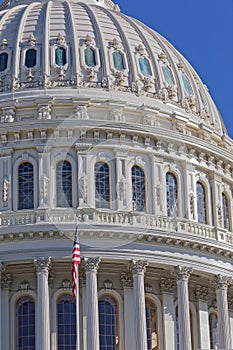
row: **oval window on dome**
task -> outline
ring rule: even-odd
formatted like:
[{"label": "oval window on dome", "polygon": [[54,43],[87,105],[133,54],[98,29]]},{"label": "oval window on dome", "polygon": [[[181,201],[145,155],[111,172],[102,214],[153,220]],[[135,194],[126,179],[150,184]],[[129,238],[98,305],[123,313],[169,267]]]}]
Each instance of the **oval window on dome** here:
[{"label": "oval window on dome", "polygon": [[119,71],[123,71],[125,68],[124,58],[122,53],[118,51],[114,51],[116,52],[113,52],[113,61],[115,69]]},{"label": "oval window on dome", "polygon": [[62,47],[57,47],[55,51],[55,61],[56,65],[60,66],[64,66],[67,62],[66,57],[66,49]]},{"label": "oval window on dome", "polygon": [[5,52],[4,52],[0,54],[0,72],[3,72],[7,67],[8,58],[8,54]]},{"label": "oval window on dome", "polygon": [[149,62],[145,57],[140,57],[138,61],[139,61],[139,65],[141,73],[146,77],[148,77],[152,75],[151,72],[151,70]]},{"label": "oval window on dome", "polygon": [[95,51],[93,48],[87,47],[85,50],[85,64],[90,67],[92,67],[96,66],[96,62]]},{"label": "oval window on dome", "polygon": [[37,55],[37,51],[34,49],[29,49],[26,51],[25,60],[25,65],[27,68],[31,68],[35,66],[36,64]]},{"label": "oval window on dome", "polygon": [[189,81],[185,75],[182,75],[182,79],[184,87],[189,96],[190,96],[192,95],[192,91],[191,86]]},{"label": "oval window on dome", "polygon": [[164,65],[163,67],[162,65],[162,69],[165,80],[169,86],[174,85],[174,81],[171,69],[167,66]]}]

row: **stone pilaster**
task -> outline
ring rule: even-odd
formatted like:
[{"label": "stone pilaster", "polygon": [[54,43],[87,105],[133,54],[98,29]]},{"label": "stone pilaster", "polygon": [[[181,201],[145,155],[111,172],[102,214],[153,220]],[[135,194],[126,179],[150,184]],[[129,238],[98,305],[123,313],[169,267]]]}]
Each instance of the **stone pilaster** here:
[{"label": "stone pilaster", "polygon": [[220,275],[219,274],[216,278],[216,295],[217,299],[218,321],[218,328],[219,344],[219,348],[222,349],[230,349],[231,347],[230,335],[229,318],[229,316],[227,294],[228,287],[232,279],[226,276]]},{"label": "stone pilaster", "polygon": [[11,210],[12,208],[12,199],[11,194],[12,190],[11,167],[12,169],[11,158],[11,150],[4,150],[0,151],[0,177],[1,181],[0,186],[0,207],[5,210]]},{"label": "stone pilaster", "polygon": [[49,201],[50,195],[49,197],[50,189],[50,180],[49,182],[50,176],[50,153],[51,148],[49,147],[37,147],[38,156],[38,160],[39,180],[39,208],[48,208],[50,204]]},{"label": "stone pilaster", "polygon": [[9,349],[10,347],[9,341],[10,339],[10,325],[9,314],[10,316],[9,307],[9,290],[12,280],[11,274],[7,273],[3,273],[1,277],[2,293],[2,314],[4,318],[2,322],[2,334],[5,335],[1,338],[2,342],[2,349]]},{"label": "stone pilaster", "polygon": [[190,320],[189,297],[188,287],[188,283],[192,269],[188,267],[178,265],[175,270],[175,273],[177,281],[178,308],[178,316],[179,332],[179,336],[180,350],[191,350],[191,341]]},{"label": "stone pilaster", "polygon": [[86,303],[87,309],[86,307],[87,321],[87,350],[99,350],[99,330],[98,307],[98,302],[97,279],[97,271],[99,267],[100,259],[98,256],[93,258],[84,258],[84,266],[86,273]]},{"label": "stone pilaster", "polygon": [[78,165],[78,182],[79,186],[78,190],[79,192],[79,196],[78,194],[79,200],[78,207],[80,208],[91,207],[89,206],[94,207],[94,201],[95,197],[93,191],[87,191],[88,187],[91,188],[95,188],[94,183],[90,184],[88,183],[90,177],[88,176],[89,172],[89,151],[93,145],[89,144],[82,144],[76,143],[75,148],[77,153]]},{"label": "stone pilaster", "polygon": [[127,181],[126,176],[126,163],[128,154],[128,150],[115,150],[116,168],[116,180],[117,184],[116,188],[117,196],[117,204],[118,210],[125,210],[130,200],[128,197]]},{"label": "stone pilaster", "polygon": [[50,349],[50,316],[49,318],[50,313],[49,292],[48,279],[49,271],[51,267],[51,258],[46,258],[42,257],[40,258],[34,259],[34,264],[36,269],[37,275],[37,332],[38,346],[38,350]]},{"label": "stone pilaster", "polygon": [[200,348],[203,349],[209,349],[210,347],[210,342],[209,321],[209,316],[207,299],[208,293],[209,292],[207,287],[199,285],[198,284],[195,290],[195,294],[197,299],[198,312],[199,318],[199,324],[200,330],[199,328],[200,340]]},{"label": "stone pilaster", "polygon": [[174,280],[170,278],[161,278],[160,283],[160,288],[162,292],[163,304],[163,315],[164,325],[163,330],[164,328],[164,349],[167,350],[175,349],[175,316],[174,295],[174,289],[176,284],[175,280]]},{"label": "stone pilaster", "polygon": [[125,348],[128,349],[136,349],[136,345],[135,326],[134,328],[135,320],[135,310],[134,301],[133,284],[133,280],[132,273],[130,272],[122,272],[121,275],[121,281],[124,292],[124,326],[126,331],[125,332]]},{"label": "stone pilaster", "polygon": [[131,264],[131,268],[133,276],[133,285],[135,305],[135,313],[136,335],[136,350],[147,350],[147,340],[146,323],[145,300],[144,281],[144,277],[145,269],[148,264],[147,261],[139,260],[137,261],[132,259]]},{"label": "stone pilaster", "polygon": [[5,268],[2,262],[0,262],[0,283],[1,281],[0,286],[0,350],[4,349],[2,342],[3,342],[2,331],[3,315],[3,311],[2,294],[2,276],[5,270]]}]

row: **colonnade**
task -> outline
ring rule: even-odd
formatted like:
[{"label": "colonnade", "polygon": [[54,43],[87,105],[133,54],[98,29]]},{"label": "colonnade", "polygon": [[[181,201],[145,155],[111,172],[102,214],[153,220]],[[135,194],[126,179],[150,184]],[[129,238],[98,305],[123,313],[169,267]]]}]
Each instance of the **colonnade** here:
[{"label": "colonnade", "polygon": [[[159,350],[176,350],[176,314],[174,300],[174,288],[177,288],[178,325],[179,331],[179,350],[192,350],[190,320],[189,290],[188,285],[192,269],[185,266],[177,266],[173,272],[173,278],[161,278],[160,287],[162,294],[162,325],[163,335],[159,339]],[[147,337],[145,303],[146,296],[144,276],[148,262],[144,260],[132,260],[129,265],[129,272],[121,272],[121,280],[123,288],[124,310],[124,324],[125,332],[122,350],[126,349],[147,350]],[[98,293],[97,286],[97,277],[100,261],[99,257],[84,258],[83,262],[85,286],[82,286],[83,300],[86,306],[83,311],[86,322],[82,324],[81,344],[84,350],[99,350]],[[48,277],[51,264],[51,258],[36,258],[34,262],[37,275],[37,317],[36,328],[38,350],[50,349],[56,350],[50,342],[50,302]],[[232,324],[232,319],[229,319],[229,315],[227,293],[230,280],[227,276],[219,275],[215,277],[219,336],[219,349],[232,349],[230,324]],[[208,289],[197,284],[196,291],[198,320],[199,318],[199,341],[197,345],[199,349],[210,349],[209,325],[207,296]],[[10,275],[6,273],[1,263],[0,275],[1,273],[0,307],[5,316],[5,322],[0,323],[0,331],[9,334],[9,289],[11,281]],[[5,337],[0,343],[0,350],[4,349],[7,343],[10,350],[9,337]]]}]

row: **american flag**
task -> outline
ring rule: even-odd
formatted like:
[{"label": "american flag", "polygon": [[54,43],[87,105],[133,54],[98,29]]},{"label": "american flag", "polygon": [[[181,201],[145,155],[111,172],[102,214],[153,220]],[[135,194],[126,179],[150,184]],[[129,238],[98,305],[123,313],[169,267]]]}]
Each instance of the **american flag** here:
[{"label": "american flag", "polygon": [[80,245],[78,239],[78,226],[76,226],[74,242],[73,246],[72,259],[72,289],[73,297],[76,297],[77,295],[77,285],[78,269],[78,265],[79,265],[81,260],[80,255]]}]

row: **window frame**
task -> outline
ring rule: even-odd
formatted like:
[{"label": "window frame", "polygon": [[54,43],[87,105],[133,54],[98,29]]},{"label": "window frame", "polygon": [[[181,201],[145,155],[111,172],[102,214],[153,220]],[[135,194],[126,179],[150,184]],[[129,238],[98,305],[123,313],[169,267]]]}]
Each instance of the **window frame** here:
[{"label": "window frame", "polygon": [[[132,211],[136,212],[145,213],[147,212],[147,189],[146,174],[146,170],[142,166],[135,163],[136,164],[132,164],[130,168],[130,172],[131,190],[131,195]],[[135,167],[137,167],[141,169],[144,175],[144,209],[142,210],[134,209],[134,201],[133,196],[134,198],[133,185],[133,178],[132,169]]]},{"label": "window frame", "polygon": [[[112,177],[111,170],[111,165],[107,160],[97,159],[94,164],[94,189],[95,187],[94,198],[95,208],[102,210],[107,210],[112,209],[112,188],[111,175]],[[101,207],[103,206],[97,207],[96,204],[96,173],[95,168],[98,163],[100,163],[107,164],[109,172],[109,177],[108,175],[109,181],[109,206],[107,207]]]},{"label": "window frame", "polygon": [[[180,216],[180,208],[179,191],[180,193],[179,188],[180,188],[179,179],[178,175],[174,172],[170,170],[167,170],[165,174],[165,180],[166,192],[165,190],[166,196],[166,215],[171,218]],[[175,178],[176,182],[176,214],[174,216],[168,215],[168,205],[167,188],[167,175],[170,174]]]},{"label": "window frame", "polygon": [[[208,216],[208,206],[207,193],[207,189],[203,181],[198,179],[196,182],[196,216],[198,224],[208,225],[207,224],[209,223]],[[205,222],[201,222],[199,219],[198,210],[198,195],[197,186],[199,183],[202,187],[204,192],[204,197],[205,215]]]},{"label": "window frame", "polygon": [[[55,201],[56,208],[70,208],[74,207],[73,202],[74,204],[73,195],[73,167],[71,162],[67,159],[63,159],[56,162],[55,167],[55,180],[56,178],[55,186],[56,190],[55,191],[56,203]],[[60,163],[64,164],[62,163],[67,162],[70,164],[71,170],[71,205],[63,206],[58,205],[58,196],[57,179],[58,181],[57,174],[57,168]],[[62,175],[62,172],[61,173]]]}]

